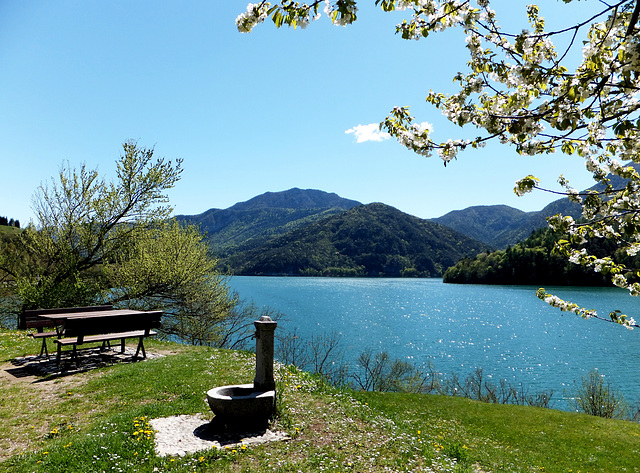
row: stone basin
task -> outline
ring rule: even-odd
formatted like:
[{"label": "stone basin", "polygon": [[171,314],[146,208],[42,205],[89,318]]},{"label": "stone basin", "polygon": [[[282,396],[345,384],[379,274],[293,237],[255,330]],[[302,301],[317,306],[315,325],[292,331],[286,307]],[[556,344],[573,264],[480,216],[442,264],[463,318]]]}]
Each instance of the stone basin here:
[{"label": "stone basin", "polygon": [[210,407],[214,414],[221,420],[227,420],[242,423],[264,422],[273,416],[275,408],[275,390],[262,391],[254,389],[254,384],[250,384],[230,385],[217,387],[212,389],[207,392],[207,400]]}]

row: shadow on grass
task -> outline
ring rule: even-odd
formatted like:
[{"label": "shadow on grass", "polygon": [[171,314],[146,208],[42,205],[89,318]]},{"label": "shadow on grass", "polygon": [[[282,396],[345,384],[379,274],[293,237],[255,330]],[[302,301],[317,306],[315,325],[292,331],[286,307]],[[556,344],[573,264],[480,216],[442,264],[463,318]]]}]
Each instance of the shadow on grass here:
[{"label": "shadow on grass", "polygon": [[[126,348],[124,353],[110,349],[106,350],[100,347],[91,347],[77,350],[77,361],[72,361],[70,352],[63,354],[60,366],[56,361],[55,356],[44,356],[36,355],[14,358],[10,363],[15,367],[4,370],[15,378],[23,378],[36,377],[31,383],[39,383],[88,371],[112,365],[138,362],[146,359],[134,358],[135,348]],[[157,358],[164,355],[147,353],[147,359]]]}]

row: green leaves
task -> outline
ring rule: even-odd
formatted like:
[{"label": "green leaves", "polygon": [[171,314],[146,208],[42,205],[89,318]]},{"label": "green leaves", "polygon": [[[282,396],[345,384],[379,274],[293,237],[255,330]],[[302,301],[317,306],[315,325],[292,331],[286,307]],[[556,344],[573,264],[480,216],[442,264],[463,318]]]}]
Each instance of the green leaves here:
[{"label": "green leaves", "polygon": [[12,271],[15,276],[17,293],[25,305],[44,308],[83,304],[98,300],[105,287],[101,267],[122,254],[130,244],[136,229],[149,227],[169,216],[171,211],[166,193],[179,179],[181,168],[179,159],[175,164],[163,159],[154,159],[154,150],[141,148],[133,140],[123,143],[123,152],[116,164],[116,181],[108,183],[101,179],[96,170],[89,170],[84,164],[73,170],[68,163],[61,169],[57,181],[41,186],[34,200],[37,221],[35,227],[29,227],[20,235],[19,244],[14,250],[19,257],[12,258],[13,264]]},{"label": "green leaves", "polygon": [[640,118],[635,124],[628,119],[626,120],[622,120],[618,122],[613,125],[613,129],[616,136],[621,137],[625,137],[629,131],[633,130],[637,131],[640,126]]},{"label": "green leaves", "polygon": [[278,6],[275,6],[268,10],[268,15],[270,15],[273,22],[277,28],[280,28],[285,22],[285,18],[288,16],[284,14],[283,13]]},{"label": "green leaves", "polygon": [[563,153],[568,154],[570,155],[574,153],[576,149],[572,141],[566,141],[562,144],[561,148]]},{"label": "green leaves", "polygon": [[380,5],[384,12],[389,12],[395,10],[395,0],[376,0],[375,3],[376,6]]},{"label": "green leaves", "polygon": [[537,186],[540,181],[538,178],[532,175],[529,175],[524,178],[516,182],[516,186],[513,191],[520,197],[526,193],[530,192]]},{"label": "green leaves", "polygon": [[1,245],[0,260],[13,275],[12,290],[22,308],[43,308],[88,305],[106,300],[120,306],[142,309],[160,309],[164,311],[167,330],[193,343],[214,344],[221,341],[221,325],[238,305],[238,298],[226,285],[226,280],[217,271],[217,260],[211,256],[209,246],[196,226],[182,226],[169,218],[171,211],[166,193],[179,180],[182,162],[154,158],[154,150],[141,148],[135,142],[129,141],[122,146],[124,151],[116,163],[116,181],[107,183],[96,172],[83,165],[77,170],[67,166],[60,171],[59,180],[48,187],[42,186],[36,200],[38,226],[28,226],[15,241],[15,245]]}]

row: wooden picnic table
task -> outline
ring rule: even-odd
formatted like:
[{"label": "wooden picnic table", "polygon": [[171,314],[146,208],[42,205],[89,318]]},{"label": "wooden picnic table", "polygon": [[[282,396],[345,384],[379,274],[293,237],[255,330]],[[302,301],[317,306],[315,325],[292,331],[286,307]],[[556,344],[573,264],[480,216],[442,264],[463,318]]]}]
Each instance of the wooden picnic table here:
[{"label": "wooden picnic table", "polygon": [[61,334],[59,330],[61,326],[59,321],[55,321],[49,318],[48,315],[55,314],[75,312],[102,311],[113,310],[112,304],[62,308],[46,309],[28,309],[23,311],[20,315],[18,329],[36,329],[36,332],[32,333],[33,338],[38,339],[42,341],[40,356],[46,355],[47,359],[49,356],[47,346],[47,339],[56,337],[60,338]]},{"label": "wooden picnic table", "polygon": [[73,345],[72,359],[78,366],[77,346],[93,342],[102,342],[103,346],[113,340],[121,340],[121,353],[125,352],[125,338],[138,338],[138,345],[134,358],[137,358],[140,351],[145,359],[146,357],[143,341],[146,337],[156,335],[154,328],[160,328],[163,311],[142,311],[126,309],[108,309],[106,310],[85,310],[43,314],[39,316],[51,320],[57,325],[58,338],[53,340],[57,345],[57,364],[60,365],[62,354],[62,346]]}]

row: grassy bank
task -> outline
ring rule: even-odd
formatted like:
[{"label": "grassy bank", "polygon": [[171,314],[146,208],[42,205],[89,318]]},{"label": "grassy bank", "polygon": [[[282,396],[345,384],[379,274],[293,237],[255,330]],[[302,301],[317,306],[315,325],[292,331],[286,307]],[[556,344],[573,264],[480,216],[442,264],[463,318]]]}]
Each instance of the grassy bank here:
[{"label": "grassy bank", "polygon": [[0,333],[0,423],[0,472],[100,472],[104,471],[147,472],[280,471],[284,472],[353,471],[418,471],[601,472],[640,471],[640,425],[539,408],[482,404],[464,399],[438,396],[348,392],[334,390],[291,367],[277,368],[280,415],[272,429],[287,431],[290,441],[218,451],[213,449],[182,457],[157,457],[153,447],[153,432],[148,423],[153,418],[200,413],[211,417],[204,395],[212,386],[252,382],[254,361],[252,354],[192,347],[149,340],[147,351],[164,356],[140,362],[107,366],[61,377],[37,378],[20,371],[16,358],[39,352],[39,344],[19,332]]}]

